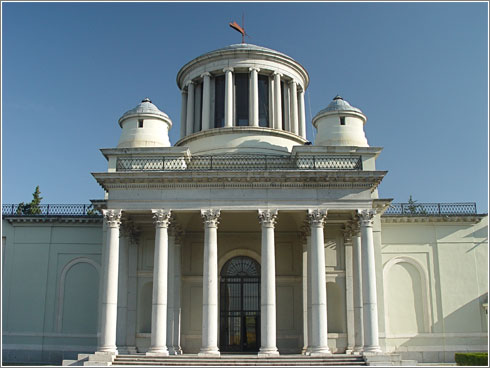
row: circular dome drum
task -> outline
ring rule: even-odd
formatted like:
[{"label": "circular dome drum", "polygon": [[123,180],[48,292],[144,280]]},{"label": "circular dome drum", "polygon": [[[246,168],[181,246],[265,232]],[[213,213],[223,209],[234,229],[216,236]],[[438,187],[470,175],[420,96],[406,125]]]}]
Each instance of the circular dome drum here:
[{"label": "circular dome drum", "polygon": [[294,145],[303,145],[306,141],[306,130],[304,94],[309,82],[308,73],[299,63],[285,54],[259,46],[247,44],[236,44],[204,54],[184,65],[177,74],[177,84],[182,91],[181,138],[175,145],[188,147],[193,154],[234,153],[250,152],[269,154],[289,152]]}]

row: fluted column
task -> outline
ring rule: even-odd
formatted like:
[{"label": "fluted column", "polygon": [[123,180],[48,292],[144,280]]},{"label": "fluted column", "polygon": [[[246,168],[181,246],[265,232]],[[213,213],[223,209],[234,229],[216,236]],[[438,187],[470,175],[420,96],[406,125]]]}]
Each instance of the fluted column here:
[{"label": "fluted column", "polygon": [[181,323],[181,256],[182,232],[179,226],[177,224],[176,228],[175,243],[175,259],[174,270],[175,274],[174,279],[174,321],[174,327],[173,350],[174,354],[179,355],[183,353],[180,343]]},{"label": "fluted column", "polygon": [[354,335],[355,341],[354,348],[354,352],[362,352],[364,343],[363,320],[362,288],[361,249],[361,239],[359,229],[359,224],[357,224],[353,229],[353,235],[352,239],[353,243],[353,285],[354,307]]},{"label": "fluted column", "polygon": [[361,234],[362,271],[362,293],[363,301],[364,335],[364,342],[363,353],[376,353],[381,352],[379,344],[378,321],[375,263],[373,235],[373,218],[376,213],[374,209],[359,211]]},{"label": "fluted column", "polygon": [[310,223],[311,237],[311,248],[312,252],[311,269],[312,280],[311,284],[312,290],[312,330],[311,355],[314,356],[331,354],[328,347],[327,308],[325,265],[324,233],[323,232],[324,224],[327,214],[327,210],[314,209],[316,210],[308,210],[308,218]]},{"label": "fluted column", "polygon": [[147,355],[169,355],[166,344],[167,330],[167,303],[168,281],[168,228],[170,220],[170,210],[161,210],[153,210],[153,217],[156,228],[154,258],[153,281],[152,312],[151,335],[151,343]]},{"label": "fluted column", "polygon": [[249,68],[250,74],[250,99],[249,104],[250,108],[249,119],[249,126],[259,127],[259,103],[258,80],[258,73],[261,69],[254,67]]},{"label": "fluted column", "polygon": [[175,328],[174,319],[175,315],[174,311],[175,285],[174,286],[175,280],[175,231],[171,225],[168,230],[168,266],[167,270],[168,274],[168,279],[167,310],[167,317],[166,340],[168,351],[170,355],[175,355],[175,352],[173,348],[174,332],[174,326]]},{"label": "fluted column", "polygon": [[347,344],[346,353],[352,353],[355,345],[354,338],[354,320],[353,285],[353,255],[352,224],[349,222],[346,226],[344,232],[344,247],[345,269],[345,283],[346,305],[346,310]]},{"label": "fluted column", "polygon": [[298,93],[298,119],[299,135],[304,138],[306,139],[306,125],[305,106],[304,95],[304,91],[302,88]]},{"label": "fluted column", "polygon": [[225,122],[224,127],[232,127],[233,125],[233,75],[232,77],[233,68],[229,67],[222,70],[225,72]]},{"label": "fluted column", "polygon": [[211,94],[210,91],[210,79],[211,75],[208,71],[200,75],[203,79],[202,112],[202,131],[208,130],[211,128],[210,123]]},{"label": "fluted column", "polygon": [[118,347],[119,352],[127,351],[127,329],[128,299],[128,279],[129,257],[129,248],[131,233],[131,223],[125,223],[122,227],[122,235],[120,238],[119,265],[118,290],[118,301],[116,344]]},{"label": "fluted column", "polygon": [[181,110],[180,131],[180,137],[181,139],[185,137],[186,136],[187,116],[187,99],[188,93],[187,95],[187,90],[183,89],[182,89],[181,93],[182,95]]},{"label": "fluted column", "polygon": [[282,129],[282,101],[281,84],[281,80],[282,74],[276,72],[272,75],[274,75],[274,128],[277,129]]},{"label": "fluted column", "polygon": [[276,300],[275,265],[275,253],[274,228],[277,217],[278,210],[259,210],[258,213],[262,229],[261,252],[261,342],[261,346],[258,355],[263,357],[280,355],[279,354],[276,344]]},{"label": "fluted column", "polygon": [[298,112],[297,91],[297,83],[293,80],[292,79],[289,83],[290,87],[290,102],[291,120],[290,122],[291,132],[295,134],[299,134],[298,123]]},{"label": "fluted column", "polygon": [[202,336],[202,346],[198,356],[219,356],[220,354],[218,347],[218,260],[217,237],[217,227],[220,214],[220,210],[216,209],[201,210],[201,215],[204,221],[204,244],[203,267],[203,293]]},{"label": "fluted column", "polygon": [[194,90],[194,84],[192,81],[188,83],[187,88],[188,93],[187,96],[187,102],[186,123],[186,135],[189,135],[193,133],[194,123],[194,106],[195,104],[194,99],[195,95]]},{"label": "fluted column", "polygon": [[118,273],[119,255],[119,229],[121,221],[121,210],[102,210],[107,227],[106,257],[104,261],[105,275],[105,292],[102,296],[102,323],[98,351],[105,352],[113,354],[117,354],[116,340],[117,318]]}]

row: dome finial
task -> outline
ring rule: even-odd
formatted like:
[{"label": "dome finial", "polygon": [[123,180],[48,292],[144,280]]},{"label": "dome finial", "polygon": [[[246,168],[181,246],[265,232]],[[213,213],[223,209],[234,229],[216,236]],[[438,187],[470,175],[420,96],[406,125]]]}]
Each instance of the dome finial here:
[{"label": "dome finial", "polygon": [[145,98],[140,102],[147,102],[152,103],[150,99],[147,97]]},{"label": "dome finial", "polygon": [[332,99],[335,100],[343,100],[343,98],[338,94]]}]

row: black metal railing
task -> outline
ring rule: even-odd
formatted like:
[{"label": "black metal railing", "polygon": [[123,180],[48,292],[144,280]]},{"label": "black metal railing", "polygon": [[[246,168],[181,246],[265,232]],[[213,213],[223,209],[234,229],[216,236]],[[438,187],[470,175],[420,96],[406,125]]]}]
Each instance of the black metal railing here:
[{"label": "black metal railing", "polygon": [[116,171],[243,171],[284,170],[362,170],[362,161],[361,156],[318,155],[301,157],[297,158],[289,156],[255,155],[217,155],[207,156],[179,157],[143,157],[117,158]]},{"label": "black metal railing", "polygon": [[413,216],[436,215],[446,216],[451,215],[477,215],[476,203],[392,203],[388,209],[384,213],[385,216]]},{"label": "black metal railing", "polygon": [[68,216],[77,217],[100,217],[101,213],[94,208],[92,204],[43,204],[35,206],[31,206],[27,204],[2,204],[2,216],[59,216],[70,217]]}]

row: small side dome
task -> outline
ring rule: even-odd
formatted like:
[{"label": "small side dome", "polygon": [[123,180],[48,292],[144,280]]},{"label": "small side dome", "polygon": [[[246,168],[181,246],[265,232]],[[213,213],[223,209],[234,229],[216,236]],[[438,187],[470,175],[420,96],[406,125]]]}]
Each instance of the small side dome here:
[{"label": "small side dome", "polygon": [[369,146],[365,134],[363,127],[367,120],[367,118],[360,109],[352,106],[340,96],[337,94],[325,109],[323,109],[313,118],[312,123],[317,130],[315,145],[330,146],[358,146],[365,147]]},{"label": "small side dome", "polygon": [[352,106],[340,96],[336,95],[327,107],[319,112],[317,115],[319,115],[325,112],[340,111],[352,111],[362,113],[362,111],[361,110],[357,108]]},{"label": "small side dome", "polygon": [[121,136],[117,148],[146,147],[169,147],[170,143],[168,133],[173,124],[167,114],[160,110],[153,104],[149,98],[144,98],[142,102],[135,107],[122,115],[118,122],[122,129]]}]

